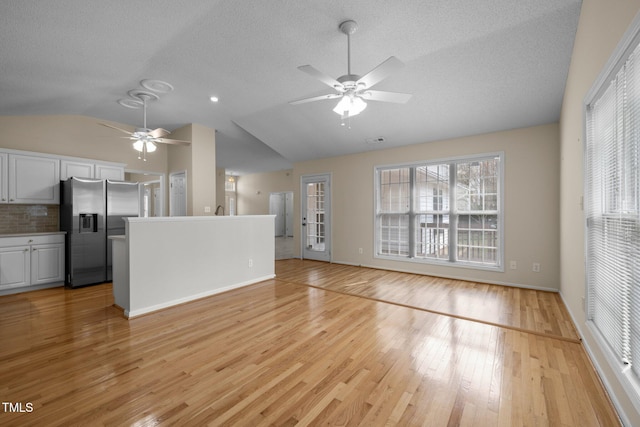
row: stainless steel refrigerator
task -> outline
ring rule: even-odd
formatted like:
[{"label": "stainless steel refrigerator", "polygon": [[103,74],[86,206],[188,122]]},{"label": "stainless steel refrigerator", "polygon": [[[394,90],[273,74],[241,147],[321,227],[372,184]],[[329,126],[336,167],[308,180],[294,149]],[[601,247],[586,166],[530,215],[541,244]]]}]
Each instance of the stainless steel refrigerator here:
[{"label": "stainless steel refrigerator", "polygon": [[[140,210],[140,195],[139,184],[131,182],[106,180],[106,208],[107,212],[106,221],[106,236],[125,235],[125,217],[135,217],[139,216]],[[106,281],[112,281],[112,241],[107,238],[106,259]]]},{"label": "stainless steel refrigerator", "polygon": [[105,262],[106,258],[106,231],[105,224],[106,202],[106,184],[104,180],[73,178],[61,182],[60,229],[66,232],[65,261],[65,284],[71,287],[76,287],[104,282],[106,278]]},{"label": "stainless steel refrigerator", "polygon": [[61,182],[60,229],[66,232],[65,284],[72,288],[112,281],[112,242],[106,236],[126,234],[124,217],[139,216],[140,203],[139,184],[121,181],[89,179],[73,177]]}]

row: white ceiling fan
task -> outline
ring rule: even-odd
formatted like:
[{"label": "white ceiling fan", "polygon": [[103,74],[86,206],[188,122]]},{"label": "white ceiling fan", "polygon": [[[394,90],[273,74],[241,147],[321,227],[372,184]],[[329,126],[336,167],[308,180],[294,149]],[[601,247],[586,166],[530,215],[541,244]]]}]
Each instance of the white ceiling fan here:
[{"label": "white ceiling fan", "polygon": [[118,101],[121,105],[130,108],[143,108],[143,127],[137,128],[133,133],[109,124],[101,123],[99,124],[125,133],[130,136],[122,138],[127,138],[133,141],[133,148],[139,152],[138,159],[142,159],[146,162],[146,153],[154,152],[157,148],[155,144],[160,143],[178,145],[191,145],[190,141],[163,138],[171,133],[163,128],[157,128],[152,130],[147,128],[146,118],[147,102],[157,100],[158,96],[153,93],[140,90],[135,90],[128,92],[132,99],[126,99]]},{"label": "white ceiling fan", "polygon": [[291,101],[290,104],[294,105],[321,100],[341,98],[333,111],[342,116],[344,126],[344,120],[361,113],[367,106],[365,100],[400,103],[405,103],[411,98],[411,94],[374,90],[370,90],[373,86],[405,65],[393,55],[362,77],[351,73],[351,60],[350,55],[351,49],[350,36],[356,32],[358,27],[356,22],[352,20],[346,20],[339,25],[339,30],[347,36],[347,74],[335,79],[309,65],[304,65],[297,68],[316,78],[336,91],[334,93]]}]

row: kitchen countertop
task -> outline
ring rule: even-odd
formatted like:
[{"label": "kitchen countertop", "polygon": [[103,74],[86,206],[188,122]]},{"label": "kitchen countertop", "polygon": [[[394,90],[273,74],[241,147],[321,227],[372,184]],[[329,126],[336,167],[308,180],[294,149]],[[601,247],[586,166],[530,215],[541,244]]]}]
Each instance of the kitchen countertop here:
[{"label": "kitchen countertop", "polygon": [[7,237],[26,237],[31,236],[52,235],[64,235],[67,233],[63,231],[59,231],[57,232],[49,232],[27,233],[22,233],[4,234],[0,234],[0,238]]}]

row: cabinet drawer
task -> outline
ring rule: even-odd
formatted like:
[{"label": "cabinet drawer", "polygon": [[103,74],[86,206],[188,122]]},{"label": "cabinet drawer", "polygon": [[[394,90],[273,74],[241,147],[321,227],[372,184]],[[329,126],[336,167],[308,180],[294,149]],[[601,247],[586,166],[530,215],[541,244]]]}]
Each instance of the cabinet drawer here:
[{"label": "cabinet drawer", "polygon": [[65,234],[39,234],[37,235],[26,235],[22,236],[0,237],[0,248],[5,247],[19,246],[24,245],[42,244],[65,243]]}]

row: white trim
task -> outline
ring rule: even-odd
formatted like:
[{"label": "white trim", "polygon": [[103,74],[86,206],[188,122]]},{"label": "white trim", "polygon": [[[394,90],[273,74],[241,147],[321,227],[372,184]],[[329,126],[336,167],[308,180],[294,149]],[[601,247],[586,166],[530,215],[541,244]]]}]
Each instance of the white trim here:
[{"label": "white trim", "polygon": [[165,212],[166,199],[166,187],[167,177],[165,173],[149,171],[133,169],[125,169],[125,173],[130,173],[135,174],[146,175],[150,177],[155,178],[149,181],[139,182],[142,184],[159,181],[160,185],[160,190],[162,197],[162,202],[160,206],[160,211],[158,216],[164,216]]},{"label": "white trim", "polygon": [[[569,308],[570,306],[566,301],[562,292],[560,290],[559,295],[563,303],[564,304],[571,319],[576,328],[579,338],[589,358],[595,369],[597,374],[614,406],[619,417],[624,426],[630,426],[632,425],[623,407],[615,393],[612,392],[613,388],[607,376],[602,375],[603,370],[601,366],[600,361],[595,355],[589,343],[589,340],[584,339],[585,334],[583,333],[582,326],[577,320]],[[616,376],[621,385],[625,388],[624,381],[620,381],[620,376],[617,371],[605,357],[605,360],[609,366],[616,374]],[[591,332],[592,328],[588,326],[589,332]],[[602,348],[598,348],[603,352],[606,351]],[[600,344],[599,340],[594,337],[595,340]]]},{"label": "white trim", "polygon": [[124,315],[129,319],[146,314],[181,304],[204,298],[224,292],[258,283],[267,280],[275,278],[275,274],[272,274],[235,284],[194,295],[189,296],[142,308],[130,311],[128,310],[124,310]]},{"label": "white trim", "polygon": [[464,281],[477,283],[490,284],[518,288],[535,290],[558,293],[558,289],[508,282],[482,279],[460,276],[437,273],[430,273],[409,269],[385,267],[377,265],[372,265],[339,261],[333,261],[334,264],[347,265],[372,269],[414,274],[424,276],[429,276],[447,279]]}]

